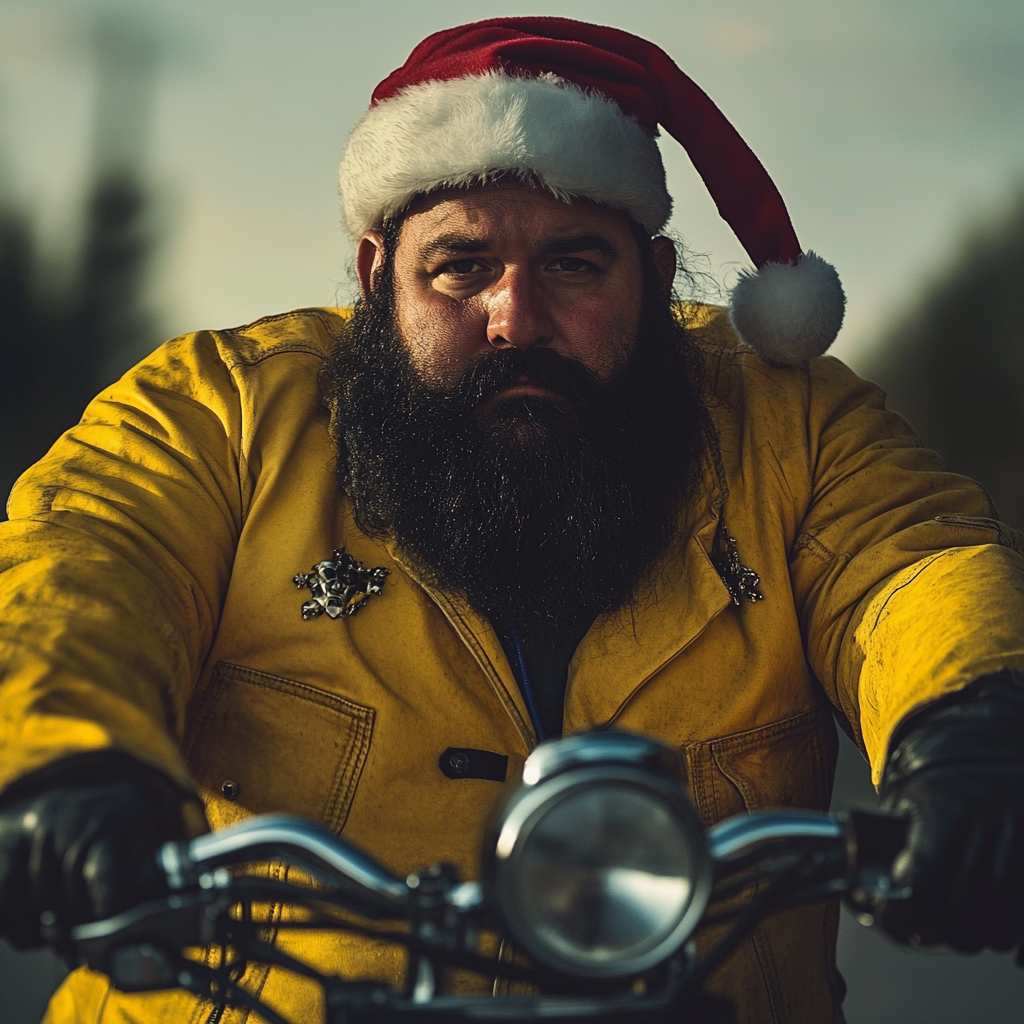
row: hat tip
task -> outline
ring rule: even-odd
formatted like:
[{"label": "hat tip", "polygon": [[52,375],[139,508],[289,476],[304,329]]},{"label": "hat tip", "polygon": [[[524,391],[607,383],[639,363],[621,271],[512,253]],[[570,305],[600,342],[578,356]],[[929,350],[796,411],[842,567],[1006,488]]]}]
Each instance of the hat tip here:
[{"label": "hat tip", "polygon": [[835,267],[808,250],[794,263],[766,263],[759,270],[743,273],[731,293],[730,316],[739,337],[769,363],[786,366],[798,365],[823,354],[836,338],[843,321],[845,310],[845,295]]}]

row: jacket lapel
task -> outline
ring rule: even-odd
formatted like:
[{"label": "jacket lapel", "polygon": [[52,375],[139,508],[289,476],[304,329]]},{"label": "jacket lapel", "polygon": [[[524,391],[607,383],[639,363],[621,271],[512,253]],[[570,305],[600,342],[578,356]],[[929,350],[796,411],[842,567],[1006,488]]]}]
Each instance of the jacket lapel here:
[{"label": "jacket lapel", "polygon": [[429,585],[402,558],[393,540],[386,545],[394,562],[426,592],[446,617],[452,627],[470,651],[483,673],[491,690],[513,722],[522,740],[526,751],[532,750],[538,743],[524,702],[498,637],[488,621],[472,609],[464,599],[443,592]]},{"label": "jacket lapel", "polygon": [[727,493],[722,485],[721,470],[716,467],[711,496],[701,518],[679,534],[662,561],[656,580],[649,594],[631,607],[599,618],[584,638],[570,664],[564,720],[566,733],[611,725],[629,699],[644,683],[687,648],[705,629],[709,623],[731,603],[728,592],[711,559],[721,509]]}]

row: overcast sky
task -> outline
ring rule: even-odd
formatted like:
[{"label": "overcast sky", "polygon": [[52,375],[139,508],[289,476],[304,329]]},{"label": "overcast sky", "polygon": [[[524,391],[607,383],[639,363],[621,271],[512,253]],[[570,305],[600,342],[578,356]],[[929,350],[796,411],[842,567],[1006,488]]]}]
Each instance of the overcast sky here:
[{"label": "overcast sky", "polygon": [[[970,220],[995,212],[1024,177],[1024,3],[993,0],[731,0],[652,0],[522,3],[474,8],[444,0],[385,0],[359,4],[320,0],[142,0],[118,6],[87,0],[0,0],[0,185],[38,208],[51,246],[67,244],[67,218],[77,200],[88,158],[93,76],[84,26],[101,9],[148,17],[166,41],[168,53],[159,80],[149,158],[170,228],[155,297],[167,333],[233,325],[291,307],[348,301],[350,247],[340,223],[335,172],[349,131],[366,108],[371,90],[425,34],[480,14],[557,14],[613,24],[657,41],[717,101],[768,168],[785,197],[802,243],[837,265],[848,292],[848,320],[835,351],[857,363],[865,347],[947,255]],[[676,142],[661,140],[676,208],[672,226],[726,280],[745,259]]]}]

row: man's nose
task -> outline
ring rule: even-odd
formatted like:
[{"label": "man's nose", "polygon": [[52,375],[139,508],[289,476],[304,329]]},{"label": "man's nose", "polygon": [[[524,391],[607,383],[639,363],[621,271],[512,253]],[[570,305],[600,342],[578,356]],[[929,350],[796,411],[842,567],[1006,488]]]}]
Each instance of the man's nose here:
[{"label": "man's nose", "polygon": [[513,268],[507,268],[485,298],[488,318],[487,339],[489,344],[498,349],[514,348],[523,350],[552,344],[554,331],[541,288],[530,277],[529,273]]}]

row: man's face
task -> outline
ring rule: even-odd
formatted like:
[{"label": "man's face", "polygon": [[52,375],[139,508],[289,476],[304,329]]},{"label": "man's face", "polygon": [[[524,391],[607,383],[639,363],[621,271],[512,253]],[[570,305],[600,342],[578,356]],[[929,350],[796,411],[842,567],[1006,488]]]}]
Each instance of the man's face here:
[{"label": "man's face", "polygon": [[321,373],[338,451],[338,484],[351,497],[357,524],[370,535],[394,537],[410,562],[442,589],[460,593],[492,620],[574,624],[626,603],[670,542],[714,438],[702,393],[703,359],[672,311],[669,292],[676,261],[671,242],[644,239],[623,215],[581,201],[568,207],[538,189],[490,186],[431,197],[361,244],[357,263],[364,297]]},{"label": "man's face", "polygon": [[[633,229],[625,215],[582,199],[566,205],[541,188],[507,184],[441,192],[422,201],[405,217],[394,259],[395,318],[399,333],[408,347],[411,363],[424,380],[440,388],[452,387],[480,357],[499,349],[548,350],[581,364],[601,382],[609,382],[626,363],[635,347],[644,287],[642,265]],[[372,289],[384,255],[380,236],[371,232],[362,240],[357,264],[364,296]],[[495,409],[505,397],[554,397],[539,384],[524,377],[491,400]],[[654,246],[660,276],[670,284],[674,271],[674,249],[667,243]]]}]

